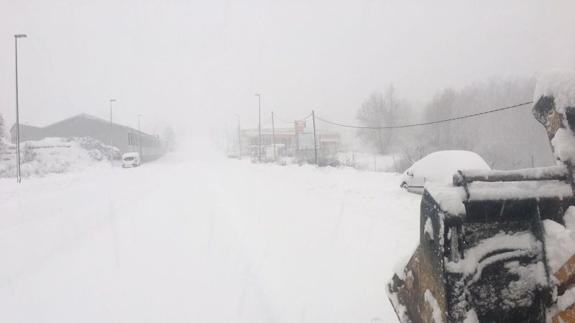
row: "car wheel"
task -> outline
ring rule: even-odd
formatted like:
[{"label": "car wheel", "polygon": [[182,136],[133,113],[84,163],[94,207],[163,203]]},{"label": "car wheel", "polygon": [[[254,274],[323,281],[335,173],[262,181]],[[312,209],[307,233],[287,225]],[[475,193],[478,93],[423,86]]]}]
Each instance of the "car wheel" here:
[{"label": "car wheel", "polygon": [[400,185],[401,188],[406,190],[407,188],[408,187],[406,182],[402,182]]}]

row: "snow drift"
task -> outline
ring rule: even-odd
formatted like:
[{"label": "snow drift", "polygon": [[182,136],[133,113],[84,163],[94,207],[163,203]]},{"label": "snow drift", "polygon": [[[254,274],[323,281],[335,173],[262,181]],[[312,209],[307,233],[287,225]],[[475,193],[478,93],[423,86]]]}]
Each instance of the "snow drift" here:
[{"label": "snow drift", "polygon": [[[81,170],[109,161],[117,157],[120,154],[117,148],[105,145],[99,141],[89,137],[67,138],[52,137],[36,141],[28,141],[21,144],[21,173],[23,177],[34,176],[41,176],[52,173],[62,173]],[[0,150],[0,177],[13,177],[16,173],[16,145],[5,143]]]}]

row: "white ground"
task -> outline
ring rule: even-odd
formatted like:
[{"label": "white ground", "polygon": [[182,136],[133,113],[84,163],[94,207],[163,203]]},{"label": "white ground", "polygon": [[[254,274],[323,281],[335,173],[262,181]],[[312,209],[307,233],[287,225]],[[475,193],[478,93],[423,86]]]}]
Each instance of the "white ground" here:
[{"label": "white ground", "polygon": [[403,192],[398,188],[399,175],[356,171],[352,169],[317,169],[313,167],[258,165],[236,160],[188,161],[180,156],[169,156],[160,161],[132,169],[95,168],[82,172],[27,179],[19,186],[11,179],[0,179],[0,310],[2,322],[138,322],[250,322],[330,322],[395,322],[396,318],[385,293],[385,286],[392,274],[395,264],[418,243],[419,196]]}]

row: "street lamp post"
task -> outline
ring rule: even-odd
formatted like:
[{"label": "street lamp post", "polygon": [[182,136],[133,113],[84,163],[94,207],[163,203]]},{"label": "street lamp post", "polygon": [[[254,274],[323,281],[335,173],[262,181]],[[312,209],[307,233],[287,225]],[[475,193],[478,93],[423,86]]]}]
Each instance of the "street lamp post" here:
[{"label": "street lamp post", "polygon": [[20,149],[20,134],[19,111],[19,100],[18,63],[18,38],[27,38],[27,34],[14,34],[15,44],[15,72],[16,106],[16,139],[17,143],[16,150],[17,172],[16,176],[17,178],[17,182],[21,184]]},{"label": "street lamp post", "polygon": [[140,160],[142,157],[142,148],[141,135],[141,131],[140,120],[142,116],[143,115],[139,114],[137,115],[138,119],[138,138],[139,150]]},{"label": "street lamp post", "polygon": [[258,139],[259,137],[258,144],[258,162],[262,163],[261,162],[262,144],[261,125],[261,94],[257,93],[254,95],[258,97]]},{"label": "street lamp post", "polygon": [[117,101],[116,99],[111,99],[109,100],[110,118],[110,146],[113,146],[113,103]]},{"label": "street lamp post", "polygon": [[242,151],[241,134],[241,125],[240,118],[239,114],[236,114],[238,125],[238,158],[241,159],[242,157]]}]

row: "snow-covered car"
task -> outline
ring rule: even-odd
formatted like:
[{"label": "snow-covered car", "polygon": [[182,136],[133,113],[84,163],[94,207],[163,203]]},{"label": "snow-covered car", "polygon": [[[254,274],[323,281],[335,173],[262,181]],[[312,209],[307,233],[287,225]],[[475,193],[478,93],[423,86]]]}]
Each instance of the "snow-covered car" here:
[{"label": "snow-covered car", "polygon": [[135,152],[127,152],[129,153],[124,153],[122,156],[122,167],[126,168],[129,167],[136,167],[140,165],[141,161],[139,153]]},{"label": "snow-covered car", "polygon": [[435,182],[448,184],[452,182],[453,175],[459,170],[468,169],[489,170],[491,169],[482,157],[475,153],[470,151],[452,150],[448,151],[440,151],[432,153],[428,155],[416,162],[404,172],[400,186],[410,192],[415,193],[422,194],[426,182]]}]

